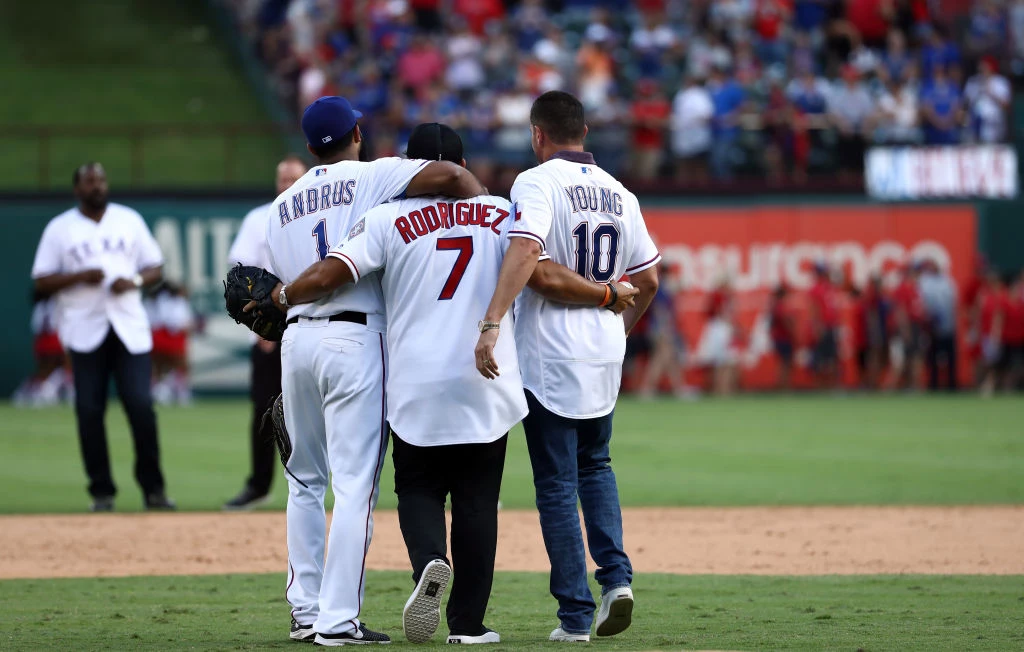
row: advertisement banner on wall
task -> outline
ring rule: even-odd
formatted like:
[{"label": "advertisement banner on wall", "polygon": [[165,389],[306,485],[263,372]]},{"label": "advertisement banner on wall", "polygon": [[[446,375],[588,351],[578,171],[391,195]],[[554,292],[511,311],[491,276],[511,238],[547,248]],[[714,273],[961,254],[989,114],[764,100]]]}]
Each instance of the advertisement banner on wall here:
[{"label": "advertisement banner on wall", "polygon": [[878,147],[870,149],[865,158],[865,180],[867,192],[871,197],[884,200],[899,200],[973,198],[1008,199],[1016,197],[1018,192],[1017,156],[1013,148],[1003,145],[979,145],[974,146],[920,147]]},{"label": "advertisement banner on wall", "polygon": [[[678,323],[686,342],[690,367],[696,374],[701,369],[700,346],[707,325],[706,312],[710,294],[724,283],[731,287],[736,303],[736,339],[740,353],[742,385],[747,388],[765,388],[775,386],[777,370],[768,331],[767,309],[769,293],[783,283],[791,292],[798,319],[806,324],[808,311],[806,294],[813,284],[813,266],[820,261],[842,274],[842,283],[861,287],[876,273],[891,287],[896,283],[899,270],[909,262],[935,260],[962,288],[973,271],[977,245],[975,210],[969,206],[832,206],[824,205],[705,209],[645,209],[645,219],[664,256],[663,281],[675,292]],[[846,383],[856,383],[849,332],[852,303],[844,293],[841,308],[844,326],[839,336]],[[809,347],[808,333],[797,346]],[[808,383],[808,372],[796,379]]]}]

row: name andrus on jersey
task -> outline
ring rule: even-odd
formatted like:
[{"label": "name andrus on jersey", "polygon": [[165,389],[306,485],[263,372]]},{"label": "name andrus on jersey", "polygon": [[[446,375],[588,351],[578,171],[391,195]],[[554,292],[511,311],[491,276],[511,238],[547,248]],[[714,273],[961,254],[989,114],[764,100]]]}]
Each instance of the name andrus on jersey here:
[{"label": "name andrus on jersey", "polygon": [[[300,218],[307,214],[311,214],[336,206],[349,205],[353,204],[356,179],[336,180],[333,184],[325,183],[320,186],[308,188],[293,194],[290,202],[286,200],[280,202],[277,207],[280,219],[280,227],[284,226],[293,220]],[[289,202],[291,207],[291,213],[289,213]]]},{"label": "name andrus on jersey", "polygon": [[419,237],[443,228],[447,229],[455,225],[468,225],[491,229],[495,234],[500,235],[499,225],[509,216],[510,212],[492,205],[482,204],[438,202],[395,219],[395,226],[407,245]]},{"label": "name andrus on jersey", "polygon": [[623,212],[621,195],[608,188],[593,186],[576,185],[563,188],[572,206],[572,212],[577,213],[583,211],[609,213],[621,216]]}]

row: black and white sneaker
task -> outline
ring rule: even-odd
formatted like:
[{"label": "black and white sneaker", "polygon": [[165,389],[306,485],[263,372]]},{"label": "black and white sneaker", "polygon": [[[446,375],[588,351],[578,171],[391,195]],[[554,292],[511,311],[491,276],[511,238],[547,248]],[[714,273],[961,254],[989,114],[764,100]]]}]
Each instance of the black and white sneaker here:
[{"label": "black and white sneaker", "polygon": [[482,633],[477,635],[460,634],[450,633],[446,640],[446,644],[483,644],[500,643],[500,635],[496,632],[485,627]]},{"label": "black and white sneaker", "polygon": [[336,646],[370,644],[391,644],[390,637],[382,633],[369,630],[365,625],[361,623],[356,631],[339,634],[325,634],[317,633],[315,636],[315,644],[323,646]]},{"label": "black and white sneaker", "polygon": [[452,571],[444,560],[434,559],[426,565],[414,590],[405,605],[403,612],[403,628],[406,638],[413,643],[422,643],[428,641],[436,631],[440,622],[440,608],[443,597],[452,577]]},{"label": "black and white sneaker", "polygon": [[146,511],[176,511],[176,503],[161,492],[159,493],[146,495],[144,498],[144,506]]},{"label": "black and white sneaker", "polygon": [[291,640],[311,642],[316,635],[312,624],[308,625],[300,625],[293,617],[291,621],[290,636]]}]

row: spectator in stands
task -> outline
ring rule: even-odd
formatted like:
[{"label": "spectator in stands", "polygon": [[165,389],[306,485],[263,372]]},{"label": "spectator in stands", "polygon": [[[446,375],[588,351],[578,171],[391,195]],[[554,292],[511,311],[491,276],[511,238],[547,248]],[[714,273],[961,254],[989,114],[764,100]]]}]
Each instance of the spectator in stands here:
[{"label": "spectator in stands", "polygon": [[958,385],[957,368],[958,359],[957,340],[958,300],[956,287],[950,276],[942,271],[936,261],[928,260],[923,263],[923,269],[918,281],[918,286],[924,309],[928,337],[927,364],[929,379],[929,389],[936,392],[939,388],[940,366],[944,366],[947,374],[946,390],[955,391]]},{"label": "spectator in stands", "polygon": [[707,31],[699,34],[690,41],[686,55],[689,76],[698,79],[708,79],[711,75],[713,69],[716,65],[727,69],[732,65],[732,54],[718,33],[714,31]]},{"label": "spectator in stands", "polygon": [[879,389],[882,382],[882,372],[889,358],[889,325],[891,305],[882,286],[881,276],[873,275],[862,293],[854,298],[853,337],[861,386],[866,389]]},{"label": "spectator in stands", "polygon": [[784,284],[780,284],[772,293],[769,301],[768,312],[770,322],[769,330],[774,350],[778,358],[779,370],[777,385],[778,389],[789,390],[792,386],[792,372],[796,342],[796,321],[792,306],[790,302],[788,289]]},{"label": "spectator in stands", "polygon": [[488,25],[494,21],[498,21],[503,18],[505,9],[502,0],[454,0],[452,7],[455,13],[465,19],[473,32],[479,36],[485,36]]},{"label": "spectator in stands", "polygon": [[588,40],[581,46],[577,56],[577,67],[578,73],[577,82],[579,97],[585,108],[591,111],[599,111],[605,109],[609,104],[613,81],[613,61],[608,46],[611,37],[605,37],[598,40]]},{"label": "spectator in stands", "polygon": [[430,33],[436,33],[442,31],[443,23],[440,10],[441,8],[441,0],[408,0],[409,5],[413,12],[417,29]]},{"label": "spectator in stands", "polygon": [[668,53],[676,47],[678,40],[675,33],[665,21],[663,16],[652,13],[643,15],[641,23],[634,29],[629,41],[629,45],[636,58],[640,76],[656,78],[661,75],[664,65],[664,59]]},{"label": "spectator in stands", "polygon": [[733,176],[735,149],[740,130],[741,111],[747,95],[729,74],[726,67],[719,64],[712,67],[712,74],[707,86],[714,109],[712,120],[712,142],[710,152],[711,168],[716,180],[723,181],[731,180]]},{"label": "spectator in stands", "polygon": [[800,185],[806,182],[810,145],[804,116],[795,108],[787,97],[781,85],[783,79],[771,79],[768,96],[762,114],[764,122],[763,129],[765,166],[769,183],[780,184],[787,176],[787,170],[791,170],[793,180]]},{"label": "spectator in stands", "polygon": [[1009,38],[1009,51],[1013,75],[1018,76],[1024,75],[1024,0],[1012,0],[1008,10]]},{"label": "spectator in stands", "polygon": [[876,49],[883,47],[891,24],[896,19],[895,3],[891,0],[847,0],[845,4],[846,14],[846,19],[856,31],[858,43],[862,43],[869,48]]},{"label": "spectator in stands", "polygon": [[941,68],[955,80],[960,79],[961,72],[962,58],[959,48],[949,39],[948,30],[941,24],[935,23],[924,30],[925,38],[925,43],[921,49],[921,78],[926,81],[931,79],[935,68]]},{"label": "spectator in stands", "polygon": [[1006,289],[1002,279],[997,271],[989,270],[984,287],[979,294],[979,335],[981,352],[979,381],[978,382],[980,391],[983,396],[991,396],[997,386],[1001,369],[1003,338],[1003,331],[1006,319]]},{"label": "spectator in stands", "polygon": [[921,139],[919,124],[920,113],[917,94],[906,81],[890,80],[885,91],[878,100],[877,108],[871,120],[875,142],[893,145],[909,145],[919,143]]},{"label": "spectator in stands", "polygon": [[828,15],[829,5],[834,4],[834,0],[796,0],[794,4],[794,17],[793,28],[808,35],[814,35],[819,41],[823,35],[822,31]]},{"label": "spectator in stands", "polygon": [[1003,376],[1003,389],[1008,391],[1018,389],[1024,374],[1024,269],[1016,274],[1010,274],[1007,278],[1007,297],[1004,309],[1004,323],[1002,333],[1002,347],[1001,364]]},{"label": "spectator in stands", "polygon": [[753,21],[753,28],[756,35],[756,47],[758,55],[765,64],[785,62],[787,55],[787,51],[785,35],[785,26],[792,14],[792,0],[755,0],[755,7]]},{"label": "spectator in stands", "polygon": [[903,32],[898,29],[891,29],[887,37],[886,51],[881,58],[876,70],[876,74],[880,81],[887,85],[891,82],[902,82],[913,78],[916,74],[916,63],[906,47],[906,38]]},{"label": "spectator in stands", "polygon": [[754,13],[754,2],[749,0],[716,0],[708,4],[708,20],[712,29],[727,36],[732,43],[748,39],[750,35],[750,26]]},{"label": "spectator in stands", "polygon": [[751,43],[744,41],[736,44],[734,58],[734,76],[739,85],[748,91],[756,89],[762,79],[763,66]]},{"label": "spectator in stands", "polygon": [[672,150],[676,160],[676,177],[683,183],[695,182],[702,185],[707,181],[707,168],[712,139],[712,130],[711,121],[714,117],[715,107],[710,94],[700,78],[688,74],[682,87],[673,100],[672,113]]},{"label": "spectator in stands", "polygon": [[544,38],[546,29],[550,21],[547,11],[542,0],[523,0],[510,16],[510,21],[515,31],[518,48],[522,51],[530,51]]},{"label": "spectator in stands", "polygon": [[415,95],[420,93],[426,88],[443,78],[447,66],[443,55],[427,36],[420,34],[414,37],[410,46],[398,59],[396,69],[397,76],[399,83],[403,89],[410,91]]},{"label": "spectator in stands", "polygon": [[838,132],[838,154],[840,174],[848,177],[853,173],[861,172],[864,166],[865,136],[869,119],[874,111],[874,103],[865,86],[861,83],[859,70],[850,65],[845,65],[842,72],[843,82],[829,95],[828,110],[829,120]]},{"label": "spectator in stands", "polygon": [[672,108],[654,80],[642,79],[636,85],[636,97],[631,107],[633,165],[630,170],[639,180],[650,181],[657,177],[662,162],[665,140],[665,132],[668,126]]},{"label": "spectator in stands", "polygon": [[902,270],[900,282],[892,293],[893,311],[892,337],[902,355],[894,356],[892,385],[899,388],[916,389],[919,384],[923,367],[925,314],[918,287],[919,266],[909,261]]},{"label": "spectator in stands", "polygon": [[994,56],[1004,56],[1006,52],[1007,21],[999,2],[995,0],[977,0],[971,13],[970,23],[966,37],[966,48],[971,57]]},{"label": "spectator in stands", "polygon": [[819,261],[814,266],[815,281],[808,295],[811,312],[811,332],[813,344],[813,367],[817,376],[819,386],[830,389],[838,388],[839,378],[839,295],[832,279],[830,269],[826,263]]},{"label": "spectator in stands", "polygon": [[[450,88],[467,96],[484,85],[486,78],[481,59],[483,47],[481,40],[469,27],[468,23],[460,17],[452,21],[452,31],[446,38],[447,53],[449,61],[446,74],[446,83]],[[436,116],[433,120],[441,120]]]},{"label": "spectator in stands", "polygon": [[996,72],[998,63],[993,56],[984,56],[978,64],[978,73],[969,79],[964,94],[968,109],[972,136],[977,142],[986,143],[1005,142],[1007,135],[1007,121],[1012,94],[1010,83],[1006,78]]},{"label": "spectator in stands", "polygon": [[[674,293],[668,283],[662,283],[659,288],[648,310],[647,334],[649,345],[647,365],[638,389],[638,395],[643,398],[652,397],[658,390],[660,381],[667,378],[673,394],[678,398],[690,397],[692,393],[685,384],[684,377],[685,343],[677,326],[676,310]],[[666,279],[672,276],[671,270],[663,263],[661,278]]]},{"label": "spectator in stands", "polygon": [[960,128],[963,118],[963,107],[961,93],[942,65],[933,65],[931,71],[931,77],[922,88],[920,95],[921,114],[924,127],[924,142],[929,145],[952,145],[960,142]]},{"label": "spectator in stands", "polygon": [[828,107],[829,84],[825,79],[817,76],[812,65],[798,69],[798,76],[791,81],[787,87],[786,92],[787,97],[801,114],[812,117],[812,122],[817,120],[815,127],[824,127],[823,121]]}]

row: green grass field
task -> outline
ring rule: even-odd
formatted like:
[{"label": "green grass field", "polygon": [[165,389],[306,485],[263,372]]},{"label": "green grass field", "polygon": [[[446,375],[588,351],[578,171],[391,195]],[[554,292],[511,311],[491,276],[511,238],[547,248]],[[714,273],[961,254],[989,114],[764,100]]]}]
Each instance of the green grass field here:
[{"label": "green grass field", "polygon": [[[754,397],[693,403],[620,401],[612,453],[624,502],[629,505],[938,504],[1024,503],[1024,400],[1013,397],[985,401],[972,397],[801,397]],[[615,639],[595,639],[592,646],[605,649],[868,650],[1024,650],[1024,578],[1017,576],[833,576],[815,577],[683,576],[639,574],[635,580],[638,603],[633,628]],[[286,639],[287,617],[283,573],[265,575],[0,581],[0,649],[153,650],[171,649],[240,650],[295,647]],[[81,512],[88,503],[69,409],[17,410],[3,405],[0,412],[0,513]],[[239,400],[160,410],[162,444],[170,491],[185,510],[216,509],[239,488],[247,468],[246,430],[247,405]],[[492,649],[556,648],[544,639],[557,622],[544,574],[498,573],[487,622],[502,633],[505,643]],[[370,572],[364,618],[402,643],[400,613],[411,586],[407,572]],[[122,491],[119,511],[136,511],[140,502],[132,483],[130,445],[123,414],[115,405],[108,415],[116,474]],[[528,508],[532,505],[531,477],[523,439],[517,430],[511,440],[503,493],[506,506]],[[381,509],[394,506],[390,465],[383,476]],[[271,509],[283,506],[283,482],[276,483]]]},{"label": "green grass field", "polygon": [[[233,123],[265,123],[269,118],[211,23],[203,0],[182,0],[174,2],[135,2],[127,0],[58,3],[0,2],[0,75],[8,101],[0,104],[0,127],[63,125],[138,127],[153,124],[203,125]],[[210,137],[151,137],[143,141],[144,186],[224,186],[225,144],[215,133]],[[114,188],[126,188],[132,175],[132,143],[125,137],[113,138],[82,135],[54,138],[50,144],[50,188],[68,189],[72,170],[87,159],[105,162]],[[0,138],[0,189],[38,188],[40,156],[38,141],[25,131]],[[277,135],[245,138],[230,156],[236,167],[236,184],[268,184],[273,166],[285,145]]]},{"label": "green grass field", "polygon": [[[986,401],[973,397],[853,397],[842,399],[811,397],[749,397],[726,401],[640,403],[625,399],[619,403],[612,453],[624,504],[637,506],[826,504],[925,504],[1024,503],[1024,399],[1010,397]],[[88,504],[79,454],[71,409],[21,410],[0,406],[0,513],[81,512]],[[194,407],[160,410],[161,442],[169,491],[186,510],[214,510],[240,488],[248,471],[248,407],[243,401],[202,402]],[[121,492],[118,510],[138,510],[141,502],[132,478],[130,441],[123,413],[115,403],[107,414],[115,476]],[[502,494],[505,506],[527,508],[533,505],[532,477],[523,437],[517,429],[511,437]],[[394,507],[390,465],[382,476],[381,507]],[[276,482],[271,508],[284,508],[284,482]]]},{"label": "green grass field", "polygon": [[[1024,587],[1019,577],[970,576],[828,577],[789,578],[772,577],[642,575],[634,583],[638,602],[632,628],[618,637],[592,640],[594,649],[643,650],[648,649],[839,650],[1011,650],[1024,648]],[[236,575],[226,576],[133,578],[89,580],[9,581],[0,583],[0,648],[18,649],[131,650],[193,649],[210,650],[306,649],[287,639],[288,612],[282,598],[284,575]],[[503,635],[504,643],[487,649],[557,649],[565,645],[546,642],[547,634],[557,625],[545,575],[501,572],[496,579],[489,610],[489,624]],[[428,646],[406,644],[401,632],[401,610],[411,588],[407,572],[369,573],[364,617],[369,625],[392,635],[396,647],[423,649],[441,648],[444,626]]]}]

